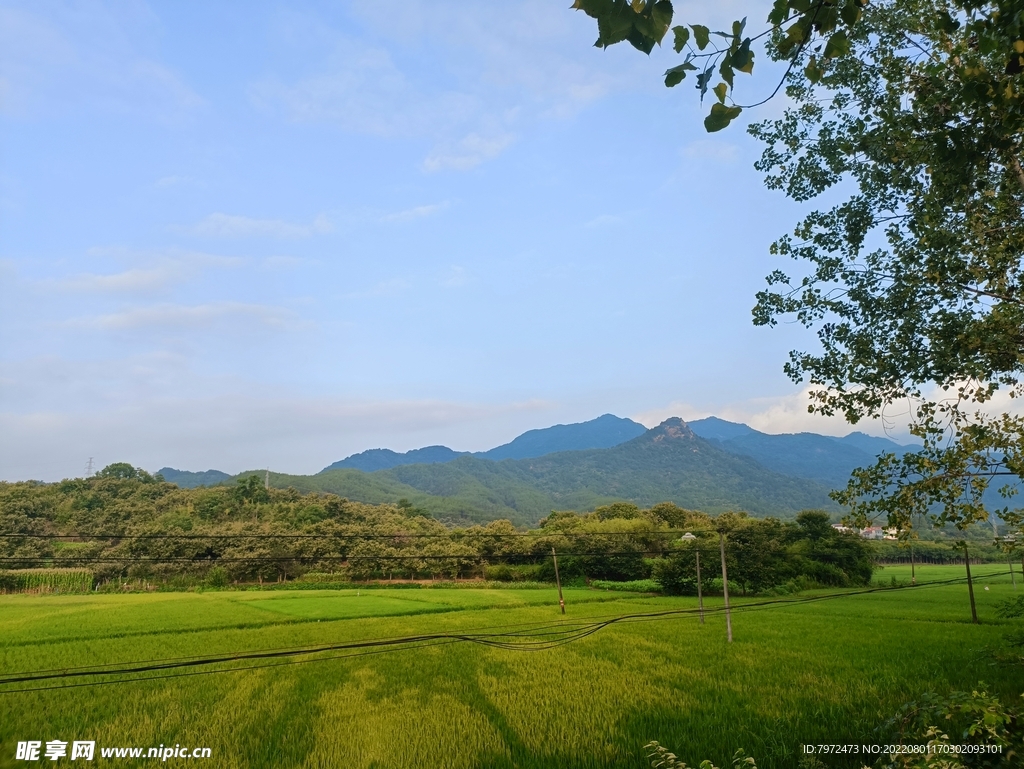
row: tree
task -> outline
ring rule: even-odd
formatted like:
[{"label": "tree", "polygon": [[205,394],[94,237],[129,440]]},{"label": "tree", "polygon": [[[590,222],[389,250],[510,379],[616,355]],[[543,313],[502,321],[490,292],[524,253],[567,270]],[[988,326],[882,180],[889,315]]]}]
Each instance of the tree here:
[{"label": "tree", "polygon": [[[792,352],[785,370],[794,381],[812,384],[810,412],[844,415],[849,422],[906,415],[925,448],[901,457],[884,454],[874,466],[856,471],[846,489],[833,493],[860,526],[882,517],[902,532],[909,532],[917,515],[962,529],[989,516],[983,497],[994,483],[1009,499],[1024,468],[1024,421],[999,398],[1024,396],[1021,375],[1024,370],[1024,168],[1024,12],[1012,0],[777,0],[762,34],[744,37],[746,24],[736,21],[730,33],[713,33],[699,25],[672,27],[675,49],[687,58],[666,73],[666,85],[675,85],[693,70],[702,99],[717,71],[723,82],[711,89],[717,98],[704,125],[710,131],[723,129],[744,108],[733,100],[733,74],[753,70],[752,44],[763,39],[768,57],[787,64],[781,85],[790,101],[782,118],[750,126],[749,132],[766,145],[758,167],[769,186],[798,201],[810,201],[828,190],[851,193],[841,202],[809,213],[790,235],[777,240],[771,252],[798,261],[796,276],[776,269],[757,298],[753,322],[769,326],[789,317],[816,331],[818,349]],[[659,3],[581,0],[574,6],[599,19],[599,46],[627,40],[637,47],[636,35],[658,44],[671,26],[671,8]],[[1021,519],[1007,504],[1000,512],[1007,520]]]}]

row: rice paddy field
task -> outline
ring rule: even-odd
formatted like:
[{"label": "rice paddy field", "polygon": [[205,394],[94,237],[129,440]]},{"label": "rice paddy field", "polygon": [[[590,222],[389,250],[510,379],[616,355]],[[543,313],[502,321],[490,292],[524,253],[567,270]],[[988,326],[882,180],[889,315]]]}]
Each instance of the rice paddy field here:
[{"label": "rice paddy field", "polygon": [[[5,686],[0,694],[0,767],[32,765],[15,757],[18,741],[95,740],[97,765],[132,765],[141,760],[100,757],[100,747],[173,745],[210,747],[211,759],[168,758],[167,763],[224,767],[427,767],[648,767],[641,746],[655,739],[694,766],[707,757],[722,766],[740,746],[764,769],[798,766],[801,744],[876,742],[872,730],[909,700],[934,692],[985,687],[1012,700],[1024,692],[1024,665],[1010,660],[1007,636],[1020,630],[1020,620],[998,620],[995,606],[1015,593],[1003,566],[978,566],[976,594],[982,625],[972,626],[965,584],[897,589],[804,603],[779,603],[743,610],[743,604],[765,599],[735,599],[733,644],[726,643],[724,616],[711,612],[703,626],[692,612],[613,624],[565,645],[527,652],[451,640],[408,648],[372,647],[357,651],[220,664],[231,672],[179,668],[148,674],[151,680],[89,679],[103,684],[38,691],[12,689],[71,684],[75,679]],[[0,596],[0,667],[4,676],[27,671],[326,645],[373,639],[532,627],[562,622],[554,589],[361,589],[342,590]],[[694,608],[697,600],[614,591],[566,589],[567,621]],[[963,567],[927,566],[917,569],[919,583],[961,576]],[[909,581],[909,567],[891,567],[875,573],[881,584]],[[858,761],[834,758],[826,766],[861,766]]]}]

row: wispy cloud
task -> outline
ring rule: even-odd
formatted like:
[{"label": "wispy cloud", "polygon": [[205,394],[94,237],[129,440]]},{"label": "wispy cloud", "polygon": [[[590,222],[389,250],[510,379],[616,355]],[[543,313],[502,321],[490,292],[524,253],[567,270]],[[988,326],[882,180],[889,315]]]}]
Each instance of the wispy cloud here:
[{"label": "wispy cloud", "polygon": [[168,176],[164,176],[157,180],[156,185],[159,188],[166,188],[191,183],[195,180],[188,176],[170,175]]},{"label": "wispy cloud", "polygon": [[445,276],[441,279],[440,284],[445,287],[450,288],[457,288],[466,285],[469,281],[469,277],[466,271],[462,266],[456,265],[452,265]]},{"label": "wispy cloud", "polygon": [[515,137],[509,133],[490,136],[482,136],[476,133],[470,133],[457,142],[438,146],[425,158],[422,165],[425,171],[432,172],[444,170],[469,170],[498,155],[515,141]]},{"label": "wispy cloud", "polygon": [[400,222],[413,220],[428,217],[446,210],[449,206],[449,201],[443,201],[439,203],[417,206],[400,211],[384,215],[380,219],[381,222]]},{"label": "wispy cloud", "polygon": [[691,142],[682,148],[682,155],[689,160],[708,160],[721,163],[731,163],[737,160],[739,156],[739,149],[738,145],[721,140],[713,139],[702,139]]},{"label": "wispy cloud", "polygon": [[170,396],[124,401],[75,410],[40,409],[18,412],[0,409],[0,432],[8,439],[0,443],[0,480],[35,478],[50,480],[83,475],[85,460],[91,456],[100,465],[123,460],[155,471],[165,466],[187,469],[217,468],[231,473],[266,466],[285,472],[314,473],[349,454],[382,444],[400,451],[438,442],[472,450],[503,444],[524,430],[524,420],[534,425],[537,414],[549,411],[552,404],[538,400],[489,404],[428,399],[377,400],[217,392],[199,397]]},{"label": "wispy cloud", "polygon": [[155,268],[136,268],[117,273],[105,274],[95,274],[89,273],[77,275],[60,281],[59,288],[67,291],[85,293],[146,293],[165,289],[172,283],[181,280],[185,271],[181,265],[163,265]]},{"label": "wispy cloud", "polygon": [[397,296],[405,292],[411,287],[411,283],[407,279],[398,277],[382,281],[365,290],[357,291],[348,293],[346,296],[353,299],[364,298],[389,297]]},{"label": "wispy cloud", "polygon": [[133,262],[143,264],[124,270],[107,273],[82,273],[54,280],[39,281],[39,285],[48,290],[55,289],[64,292],[85,294],[146,295],[164,292],[176,285],[194,279],[205,270],[237,268],[246,261],[242,258],[202,253],[171,250],[156,252],[95,248],[88,251],[90,256]]},{"label": "wispy cloud", "polygon": [[584,227],[591,228],[596,228],[615,225],[622,223],[625,219],[620,215],[602,214],[584,223]]},{"label": "wispy cloud", "polygon": [[324,214],[318,215],[310,224],[300,224],[277,219],[265,219],[219,213],[212,213],[198,223],[186,229],[189,234],[205,237],[228,238],[263,237],[286,238],[301,238],[330,232],[334,229],[331,222]]},{"label": "wispy cloud", "polygon": [[106,314],[69,320],[66,326],[107,331],[124,331],[148,328],[157,328],[165,330],[198,329],[207,328],[224,321],[242,320],[247,324],[253,323],[266,327],[283,328],[295,323],[295,314],[287,309],[275,306],[249,303],[224,301],[193,305],[163,303]]},{"label": "wispy cloud", "polygon": [[84,13],[58,7],[29,4],[30,10],[0,7],[0,71],[2,75],[0,111],[23,115],[62,111],[72,105],[111,112],[144,115],[151,119],[176,121],[189,114],[205,102],[175,71],[141,50],[137,15],[97,6]]},{"label": "wispy cloud", "polygon": [[651,428],[670,417],[679,417],[688,422],[713,415],[729,421],[744,423],[762,432],[773,434],[807,432],[844,437],[854,430],[879,435],[906,436],[906,413],[897,405],[888,411],[885,419],[867,420],[852,426],[841,416],[826,417],[808,412],[810,386],[799,391],[775,397],[754,398],[734,403],[697,406],[684,401],[674,401],[667,405],[635,414],[631,418]]},{"label": "wispy cloud", "polygon": [[[291,14],[279,27],[283,45],[303,43],[308,60],[318,61],[315,72],[289,79],[272,76],[250,86],[250,98],[260,108],[281,114],[291,121],[331,123],[347,131],[381,137],[415,137],[430,140],[432,147],[419,165],[426,172],[469,170],[500,155],[539,122],[567,119],[614,90],[646,81],[630,75],[641,63],[611,55],[595,60],[583,40],[592,37],[587,21],[540,2],[497,8],[485,4],[468,9],[460,3],[405,0],[401,3],[379,2],[352,7],[351,12],[375,32],[373,44],[357,40],[308,15]],[[450,53],[441,61],[420,57],[419,52],[436,48]]]}]

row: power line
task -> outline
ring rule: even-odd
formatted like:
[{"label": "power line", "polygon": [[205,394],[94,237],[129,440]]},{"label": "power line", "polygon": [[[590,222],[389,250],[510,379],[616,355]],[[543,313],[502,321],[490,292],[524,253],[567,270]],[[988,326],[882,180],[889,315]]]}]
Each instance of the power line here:
[{"label": "power line", "polygon": [[[614,624],[657,620],[696,613],[697,609],[688,608],[612,616],[599,622],[570,621],[537,625],[518,633],[485,633],[477,632],[420,634],[411,636],[364,640],[324,646],[277,650],[267,650],[135,663],[113,663],[101,666],[33,671],[0,676],[0,693],[17,693],[153,680],[257,669],[330,660],[462,642],[474,643],[514,651],[546,650],[582,639]],[[964,582],[967,578],[954,578],[915,585],[867,588],[861,590],[830,593],[796,599],[779,598],[734,606],[732,612],[754,611],[783,606],[795,606],[847,597],[909,589],[916,590]],[[107,676],[111,680],[85,681],[78,683],[4,689],[8,685]],[[217,666],[249,660],[276,660],[259,664],[175,673],[165,671]],[[347,653],[310,659],[290,659],[341,651]],[[726,606],[704,609],[708,613],[726,612]],[[987,579],[1006,575],[1001,572],[983,577]]]},{"label": "power line", "polygon": [[[417,560],[450,560],[455,559],[488,560],[524,558],[546,558],[550,555],[543,553],[503,554],[454,553],[448,554],[371,555],[329,555],[301,554],[282,556],[252,556],[224,557],[217,555],[189,556],[65,556],[61,560],[67,563],[185,563],[208,564],[220,562],[246,562],[304,562],[331,561],[342,562],[354,560],[394,561]],[[662,555],[661,551],[637,551],[612,551],[577,553],[565,552],[562,557],[605,557]],[[52,563],[54,558],[50,556],[0,557],[0,563]]]},{"label": "power line", "polygon": [[54,540],[75,539],[95,540],[100,539],[172,539],[176,540],[231,539],[364,539],[376,540],[413,539],[426,538],[459,540],[464,539],[512,538],[541,539],[559,536],[566,537],[671,537],[691,532],[661,530],[637,532],[563,532],[559,531],[545,532],[488,533],[482,532],[406,533],[346,534],[338,533],[290,534],[264,533],[188,534],[140,534],[118,533],[84,534],[22,533],[0,533],[0,539],[50,539]]}]

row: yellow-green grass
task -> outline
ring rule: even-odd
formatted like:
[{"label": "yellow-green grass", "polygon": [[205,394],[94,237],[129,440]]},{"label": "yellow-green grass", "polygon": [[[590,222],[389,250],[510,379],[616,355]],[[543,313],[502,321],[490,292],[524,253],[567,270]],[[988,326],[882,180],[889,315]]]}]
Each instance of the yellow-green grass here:
[{"label": "yellow-green grass", "polygon": [[[208,767],[645,767],[641,745],[655,738],[694,765],[706,757],[725,764],[736,747],[743,747],[767,769],[796,766],[801,743],[876,741],[871,729],[922,692],[986,686],[1010,699],[1024,691],[1024,669],[995,660],[1012,625],[996,618],[996,603],[1014,594],[1008,577],[987,577],[1006,568],[994,565],[975,567],[980,626],[971,625],[965,586],[921,587],[733,613],[734,644],[726,644],[723,616],[711,614],[703,627],[693,615],[609,627],[585,639],[549,651],[525,652],[458,644],[239,672],[45,692],[0,695],[0,767],[28,765],[14,760],[17,740],[96,740],[99,746],[205,745],[214,751]],[[361,590],[335,591],[0,597],[0,657],[3,672],[344,642],[356,640],[561,620],[554,590]],[[695,599],[566,589],[570,619],[693,607]],[[960,576],[964,567],[926,566],[918,569],[918,582]],[[909,581],[909,565],[880,571],[875,579]]]}]

